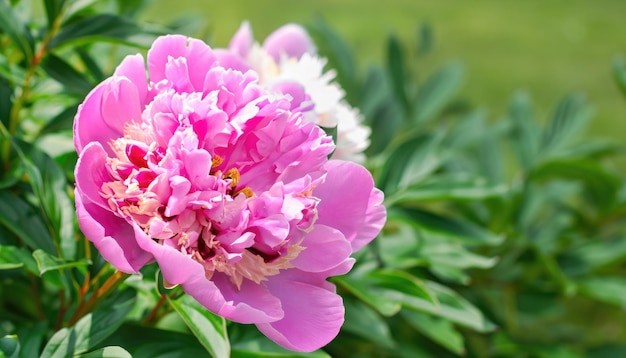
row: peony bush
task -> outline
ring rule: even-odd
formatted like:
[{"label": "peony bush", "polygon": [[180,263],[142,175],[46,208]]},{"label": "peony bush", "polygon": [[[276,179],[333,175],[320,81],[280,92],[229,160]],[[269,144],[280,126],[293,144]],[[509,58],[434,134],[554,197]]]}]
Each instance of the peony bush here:
[{"label": "peony bush", "polygon": [[[491,117],[460,94],[464,71],[459,63],[446,63],[429,73],[432,28],[422,27],[415,42],[405,43],[390,34],[386,62],[362,70],[350,47],[322,20],[306,24],[285,23],[259,42],[245,19],[227,44],[209,44],[193,31],[195,24],[146,24],[139,21],[143,1],[46,1],[0,1],[0,308],[0,357],[456,357],[620,357],[626,353],[623,325],[626,202],[621,144],[588,136],[583,131],[593,111],[581,95],[566,95],[547,118],[538,118],[529,93],[514,93],[507,111]],[[618,60],[613,67],[618,88],[626,90],[626,66]]]}]

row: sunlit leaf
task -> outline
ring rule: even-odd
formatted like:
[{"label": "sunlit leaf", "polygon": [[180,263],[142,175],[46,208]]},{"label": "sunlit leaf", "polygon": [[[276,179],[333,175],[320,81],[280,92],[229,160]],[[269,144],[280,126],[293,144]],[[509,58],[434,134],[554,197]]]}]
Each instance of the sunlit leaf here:
[{"label": "sunlit leaf", "polygon": [[333,281],[379,312],[381,314],[385,316],[392,316],[399,312],[402,307],[397,294],[390,290],[383,291],[381,290],[372,290],[371,286],[361,280],[342,277],[334,277]]},{"label": "sunlit leaf", "polygon": [[10,269],[17,268],[25,266],[30,272],[35,273],[37,272],[37,266],[30,253],[21,248],[14,246],[0,245],[0,270]]},{"label": "sunlit leaf", "polygon": [[184,295],[177,300],[167,299],[200,342],[214,358],[229,357],[230,345],[228,340],[224,318],[215,315],[209,311],[188,295]]},{"label": "sunlit leaf", "polygon": [[108,346],[88,353],[80,355],[76,357],[83,358],[132,358],[131,354],[127,351],[121,347],[117,346]]},{"label": "sunlit leaf", "polygon": [[49,271],[65,269],[68,268],[84,266],[91,264],[91,261],[84,258],[78,261],[68,261],[49,254],[41,250],[36,250],[32,255],[36,262],[40,276]]},{"label": "sunlit leaf", "polygon": [[0,338],[0,352],[4,357],[9,358],[15,358],[19,357],[20,351],[20,344],[16,335],[8,335]]}]

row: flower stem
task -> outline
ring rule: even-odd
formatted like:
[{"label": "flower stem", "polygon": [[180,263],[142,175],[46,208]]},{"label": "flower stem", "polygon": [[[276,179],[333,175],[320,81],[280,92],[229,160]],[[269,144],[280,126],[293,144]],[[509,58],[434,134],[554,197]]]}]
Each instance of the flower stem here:
[{"label": "flower stem", "polygon": [[86,302],[80,304],[68,322],[68,326],[72,326],[81,318],[90,312],[120,285],[124,280],[130,276],[129,274],[117,271],[94,293],[91,296]]},{"label": "flower stem", "polygon": [[143,325],[147,325],[157,320],[158,314],[158,312],[167,300],[167,295],[163,294],[161,294],[161,295],[158,302],[157,303],[150,312],[149,314],[142,322]]}]

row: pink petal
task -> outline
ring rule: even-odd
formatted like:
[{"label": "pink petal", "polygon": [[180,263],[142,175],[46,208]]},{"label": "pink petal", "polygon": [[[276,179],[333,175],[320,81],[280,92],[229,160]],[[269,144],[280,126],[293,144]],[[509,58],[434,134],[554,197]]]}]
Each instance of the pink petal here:
[{"label": "pink petal", "polygon": [[386,221],[386,209],[382,204],[384,196],[382,192],[374,187],[374,183],[371,174],[363,167],[355,163],[330,159],[326,165],[328,171],[326,181],[315,189],[314,195],[321,199],[318,209],[319,217],[316,223],[326,225],[337,229],[342,232],[351,243],[354,251],[358,250],[377,236]]},{"label": "pink petal", "polygon": [[76,188],[76,193],[78,193],[91,203],[98,205],[104,209],[110,210],[106,200],[100,195],[102,183],[113,181],[106,167],[107,154],[99,142],[92,142],[87,144],[80,154],[75,168]]},{"label": "pink petal", "polygon": [[238,55],[233,53],[228,50],[220,49],[215,49],[214,53],[218,62],[220,66],[229,69],[237,70],[244,73],[250,69],[250,65],[249,67]]},{"label": "pink petal", "polygon": [[181,285],[183,290],[212,312],[225,318],[242,323],[271,322],[283,317],[283,312],[280,305],[280,301],[261,286],[245,279],[239,291],[225,275],[216,272],[210,280],[206,279],[205,271],[201,264],[184,254],[169,246],[158,244],[144,233],[140,228],[136,227],[134,235],[140,247],[153,255],[161,270],[164,279],[171,285]]},{"label": "pink petal", "polygon": [[306,248],[291,262],[297,269],[310,272],[320,272],[329,270],[343,263],[349,257],[352,252],[350,242],[346,240],[343,234],[338,230],[327,226],[316,224],[313,230],[306,235],[301,245]]},{"label": "pink petal", "polygon": [[102,97],[109,85],[114,80],[110,78],[101,83],[92,90],[87,96],[84,102],[79,106],[74,121],[74,142],[77,152],[81,152],[86,145],[91,142],[99,142],[108,147],[108,142],[112,139],[118,138],[122,136],[121,125],[116,125],[112,127],[103,119],[101,110],[102,106]]},{"label": "pink petal", "polygon": [[252,31],[248,21],[244,21],[239,28],[231,40],[228,47],[229,51],[230,51],[243,58],[247,57],[249,51],[252,46],[253,38]]},{"label": "pink petal", "polygon": [[146,264],[153,261],[152,255],[140,248],[134,238],[133,227],[125,220],[116,216],[110,211],[103,209],[102,207],[91,202],[77,191],[75,199],[78,221],[80,227],[86,238],[90,240],[104,258],[120,271],[128,273],[138,273],[141,268]]},{"label": "pink petal", "polygon": [[265,40],[262,47],[278,62],[282,54],[291,57],[299,58],[305,53],[315,54],[316,50],[313,42],[304,28],[295,24],[288,24],[281,27],[269,35]]},{"label": "pink petal", "polygon": [[102,93],[101,116],[105,123],[111,127],[122,133],[124,130],[124,124],[134,122],[140,123],[141,117],[143,98],[140,98],[139,91],[134,83],[125,77],[112,77],[108,84],[104,89]]},{"label": "pink petal", "polygon": [[143,109],[144,104],[145,106],[144,99],[146,98],[148,91],[148,84],[146,75],[146,71],[144,59],[141,54],[127,56],[116,69],[113,76],[116,77],[126,77],[134,84],[138,92],[138,96],[141,102],[140,105]]},{"label": "pink petal", "polygon": [[296,351],[303,351],[310,352],[320,348],[327,344],[337,335],[344,320],[344,309],[341,297],[325,288],[298,281],[289,280],[282,274],[268,278],[267,285],[272,294],[280,299],[285,313],[284,318],[275,322],[257,324],[258,329],[269,338],[286,348]]},{"label": "pink petal", "polygon": [[170,59],[185,58],[187,61],[187,65],[189,73],[189,78],[196,91],[202,91],[205,75],[214,64],[216,59],[210,47],[201,40],[190,38],[180,35],[168,35],[157,38],[148,52],[148,64],[150,80],[155,83],[167,78],[166,73],[166,66]]}]

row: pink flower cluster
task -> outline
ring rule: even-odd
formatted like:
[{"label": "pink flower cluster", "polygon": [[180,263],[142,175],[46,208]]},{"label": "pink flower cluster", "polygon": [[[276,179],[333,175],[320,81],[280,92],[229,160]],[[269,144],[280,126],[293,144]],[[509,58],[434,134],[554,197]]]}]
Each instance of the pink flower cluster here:
[{"label": "pink flower cluster", "polygon": [[370,173],[357,163],[327,159],[334,149],[334,143],[317,124],[303,118],[305,90],[296,83],[283,92],[260,85],[256,71],[232,67],[202,41],[171,34],[156,40],[147,54],[147,68],[141,55],[127,56],[112,76],[93,89],[79,108],[74,125],[74,142],[80,157],[75,171],[77,213],[81,229],[106,260],[122,272],[135,273],[147,264],[156,261],[166,282],[172,286],[177,285],[211,311],[232,321],[255,324],[268,338],[291,350],[311,351],[322,347],[336,336],[343,322],[344,310],[341,298],[326,278],[347,273],[355,262],[351,255],[378,235],[386,219],[382,192],[375,188]]}]

